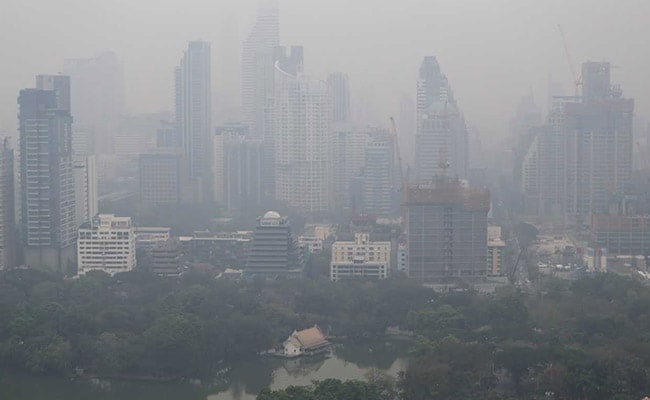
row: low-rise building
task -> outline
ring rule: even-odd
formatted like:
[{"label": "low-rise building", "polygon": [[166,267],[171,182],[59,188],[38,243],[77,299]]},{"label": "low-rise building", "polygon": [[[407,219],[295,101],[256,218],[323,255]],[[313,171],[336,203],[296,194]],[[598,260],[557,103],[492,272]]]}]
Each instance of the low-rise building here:
[{"label": "low-rise building", "polygon": [[279,277],[296,277],[301,274],[304,266],[304,261],[297,242],[293,236],[288,218],[274,211],[269,211],[258,219],[258,223],[253,234],[251,249],[246,263],[245,274],[246,278],[253,278],[257,277],[271,279]]},{"label": "low-rise building", "polygon": [[338,241],[333,244],[332,251],[332,257],[330,267],[330,280],[337,281],[341,279],[353,277],[360,277],[380,279],[385,279],[389,276],[391,257],[391,242],[371,242],[369,233],[356,233],[353,241]]},{"label": "low-rise building", "polygon": [[310,254],[315,254],[323,252],[323,240],[316,237],[310,236],[300,236],[298,239],[299,247]]},{"label": "low-rise building", "polygon": [[90,223],[82,225],[78,232],[77,255],[78,275],[83,275],[90,271],[96,270],[103,271],[111,275],[132,270],[136,265],[135,234],[130,217],[117,217],[111,214],[99,214],[91,219]]},{"label": "low-rise building", "polygon": [[159,242],[147,250],[148,253],[151,259],[151,271],[160,276],[179,276],[182,272],[180,260],[182,254],[180,242],[176,239],[171,238],[163,242]]},{"label": "low-rise building", "polygon": [[313,327],[299,331],[295,331],[287,338],[283,344],[283,356],[290,358],[306,355],[318,354],[328,350],[330,344],[321,330],[316,324]]},{"label": "low-rise building", "polygon": [[143,248],[147,249],[155,246],[161,243],[167,242],[171,237],[171,227],[136,227],[134,229],[136,242],[136,246],[138,249]]}]

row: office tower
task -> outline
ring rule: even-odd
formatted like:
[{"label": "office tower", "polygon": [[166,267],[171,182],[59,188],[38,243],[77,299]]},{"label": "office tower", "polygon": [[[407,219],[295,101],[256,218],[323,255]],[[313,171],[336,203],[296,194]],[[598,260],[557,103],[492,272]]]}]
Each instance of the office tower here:
[{"label": "office tower", "polygon": [[254,231],[251,250],[246,263],[245,274],[250,277],[274,278],[284,276],[296,277],[301,274],[303,267],[303,261],[297,241],[292,234],[290,224],[287,217],[282,217],[278,212],[270,211],[258,220],[258,224]]},{"label": "office tower", "polygon": [[21,90],[18,100],[19,108],[21,205],[21,225],[26,265],[54,269],[62,272],[74,263],[74,246],[76,234],[75,196],[71,129],[72,121],[68,99],[62,94],[67,93],[64,89],[70,78],[63,76],[55,76],[50,80],[51,86],[42,85],[53,90],[30,89]]},{"label": "office tower", "polygon": [[385,279],[389,276],[391,267],[391,241],[370,241],[370,233],[356,233],[354,239],[350,241],[336,241],[332,246],[332,256],[330,266],[330,280],[337,281],[348,278],[354,278]]},{"label": "office tower", "polygon": [[185,52],[180,64],[175,71],[176,82],[175,86],[176,122],[180,127],[185,157],[189,166],[189,176],[195,188],[197,202],[210,201],[213,195],[211,178],[212,166],[213,139],[211,123],[211,57],[210,44],[206,42],[192,41]]},{"label": "office tower", "polygon": [[[353,179],[362,175],[364,168],[366,147],[371,138],[369,129],[364,129],[344,124],[333,124],[330,138],[331,186],[332,201],[335,208],[339,209],[343,207],[351,207],[351,187]],[[363,204],[356,204],[360,208]]]},{"label": "office tower", "polygon": [[395,212],[397,207],[394,207],[395,194],[394,157],[395,150],[393,137],[388,131],[376,131],[371,134],[371,140],[366,146],[365,151],[363,193],[363,212],[379,217],[389,217]]},{"label": "office tower", "polygon": [[[292,47],[291,54],[280,57],[276,64],[275,94],[273,101],[273,138],[275,153],[275,193],[277,199],[305,213],[311,214],[326,211],[329,205],[329,147],[329,130],[330,126],[329,105],[329,97],[326,83],[322,81],[310,80],[302,74],[300,69],[288,70],[283,60],[302,59],[302,47],[297,55],[293,53],[296,49]],[[302,66],[290,61],[289,67]]]},{"label": "office tower", "polygon": [[429,182],[437,176],[446,176],[462,179],[467,179],[467,167],[468,135],[463,116],[458,107],[446,77],[442,72],[436,58],[432,56],[426,56],[421,64],[417,86],[417,125],[415,155],[417,181],[425,183]]},{"label": "office tower", "polygon": [[[229,210],[241,210],[254,209],[262,204],[262,185],[263,141],[259,138],[253,137],[249,133],[247,126],[238,124],[231,124],[216,128],[215,141],[220,143],[221,148],[215,155],[215,165],[221,166],[220,180],[215,179],[216,191],[220,190],[224,206]],[[216,143],[214,150],[218,150]]]},{"label": "office tower", "polygon": [[92,218],[90,222],[80,228],[78,232],[79,237],[77,247],[78,275],[84,275],[91,271],[102,271],[108,274],[113,275],[117,273],[130,271],[136,267],[135,235],[130,217],[117,217],[111,214],[100,214]]},{"label": "office tower", "polygon": [[113,153],[113,140],[119,119],[124,112],[124,82],[122,66],[115,53],[111,52],[105,52],[91,58],[68,59],[64,61],[64,73],[71,77],[71,107],[74,111],[75,124],[94,131],[95,135],[94,147],[91,153],[98,154]]},{"label": "office tower", "polygon": [[279,10],[273,6],[259,9],[255,25],[243,43],[242,60],[242,84],[241,88],[243,123],[248,126],[251,135],[260,138],[264,137],[266,113],[268,108],[268,103],[273,94],[274,68],[274,53],[279,44]]},{"label": "office tower", "polygon": [[406,227],[408,246],[409,278],[421,283],[446,283],[453,279],[464,279],[474,281],[487,276],[486,258],[487,254],[487,215],[490,208],[490,193],[486,190],[474,190],[463,187],[459,181],[450,179],[440,178],[431,185],[408,186],[404,203]]},{"label": "office tower", "polygon": [[15,252],[17,243],[16,240],[17,233],[15,223],[15,218],[14,203],[15,199],[14,186],[14,154],[13,150],[10,146],[8,138],[3,138],[0,147],[0,270],[14,267],[16,262]]},{"label": "office tower", "polygon": [[155,153],[143,154],[139,155],[139,195],[140,205],[146,208],[161,206],[174,205],[181,202],[183,160],[180,152],[169,151],[165,152],[161,150]]},{"label": "office tower", "polygon": [[350,112],[351,108],[350,103],[350,97],[349,80],[347,74],[337,72],[329,75],[327,79],[327,82],[330,94],[330,100],[332,108],[331,117],[331,121],[335,123],[350,121],[351,117]]}]

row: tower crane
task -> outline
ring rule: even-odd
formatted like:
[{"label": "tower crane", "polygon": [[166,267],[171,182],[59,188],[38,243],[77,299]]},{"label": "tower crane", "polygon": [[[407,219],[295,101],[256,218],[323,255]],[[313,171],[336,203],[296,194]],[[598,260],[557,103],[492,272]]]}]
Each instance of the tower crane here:
[{"label": "tower crane", "polygon": [[579,76],[576,72],[569,49],[565,33],[562,25],[558,24],[557,26],[562,39],[565,53],[575,87],[575,97],[580,97],[580,87],[583,83],[581,73]]},{"label": "tower crane", "polygon": [[411,170],[407,168],[407,172],[405,177],[403,169],[402,159],[399,144],[399,139],[397,135],[397,131],[395,119],[391,116],[389,117],[391,125],[391,133],[393,137],[394,141],[398,164],[399,178],[400,189],[404,194],[408,181],[408,174]]}]

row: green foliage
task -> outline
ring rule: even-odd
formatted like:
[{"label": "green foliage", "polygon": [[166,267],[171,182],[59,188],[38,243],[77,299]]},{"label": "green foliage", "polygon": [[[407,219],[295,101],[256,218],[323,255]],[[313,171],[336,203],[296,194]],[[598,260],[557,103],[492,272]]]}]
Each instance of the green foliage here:
[{"label": "green foliage", "polygon": [[399,382],[403,400],[487,397],[543,398],[549,392],[562,399],[636,399],[644,397],[650,389],[650,336],[646,333],[650,325],[650,290],[633,281],[613,275],[597,275],[568,284],[558,284],[554,280],[544,290],[545,296],[531,296],[508,288],[492,296],[481,296],[471,292],[444,296],[423,308],[409,312],[407,325],[419,335],[413,351],[413,359]]},{"label": "green foliage", "polygon": [[540,293],[530,295],[508,287],[490,296],[468,291],[441,295],[401,279],[375,282],[347,281],[332,283],[327,279],[232,282],[216,280],[197,272],[172,280],[137,272],[110,277],[104,274],[93,274],[71,281],[39,271],[13,270],[0,272],[0,367],[37,374],[69,374],[77,367],[105,376],[134,375],[156,377],[208,376],[225,363],[253,357],[283,341],[293,330],[317,324],[329,334],[362,341],[383,335],[388,326],[398,326],[416,333],[409,365],[396,382],[376,372],[368,376],[368,382],[326,380],[307,387],[294,387],[279,391],[263,390],[257,399],[344,400],[350,399],[411,400],[478,398],[544,398],[547,391],[559,399],[640,399],[650,391],[650,289],[631,280],[611,275],[598,275],[567,284],[550,280]]}]

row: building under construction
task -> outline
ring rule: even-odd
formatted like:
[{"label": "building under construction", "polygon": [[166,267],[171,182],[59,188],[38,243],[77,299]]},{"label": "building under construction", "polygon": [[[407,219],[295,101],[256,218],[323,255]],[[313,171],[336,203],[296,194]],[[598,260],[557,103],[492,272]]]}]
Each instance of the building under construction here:
[{"label": "building under construction", "polygon": [[420,283],[451,283],[458,279],[474,282],[480,281],[487,276],[486,258],[487,254],[487,216],[490,209],[490,192],[486,189],[468,189],[460,181],[440,178],[430,184],[405,187],[403,207],[408,243],[409,277]]}]

